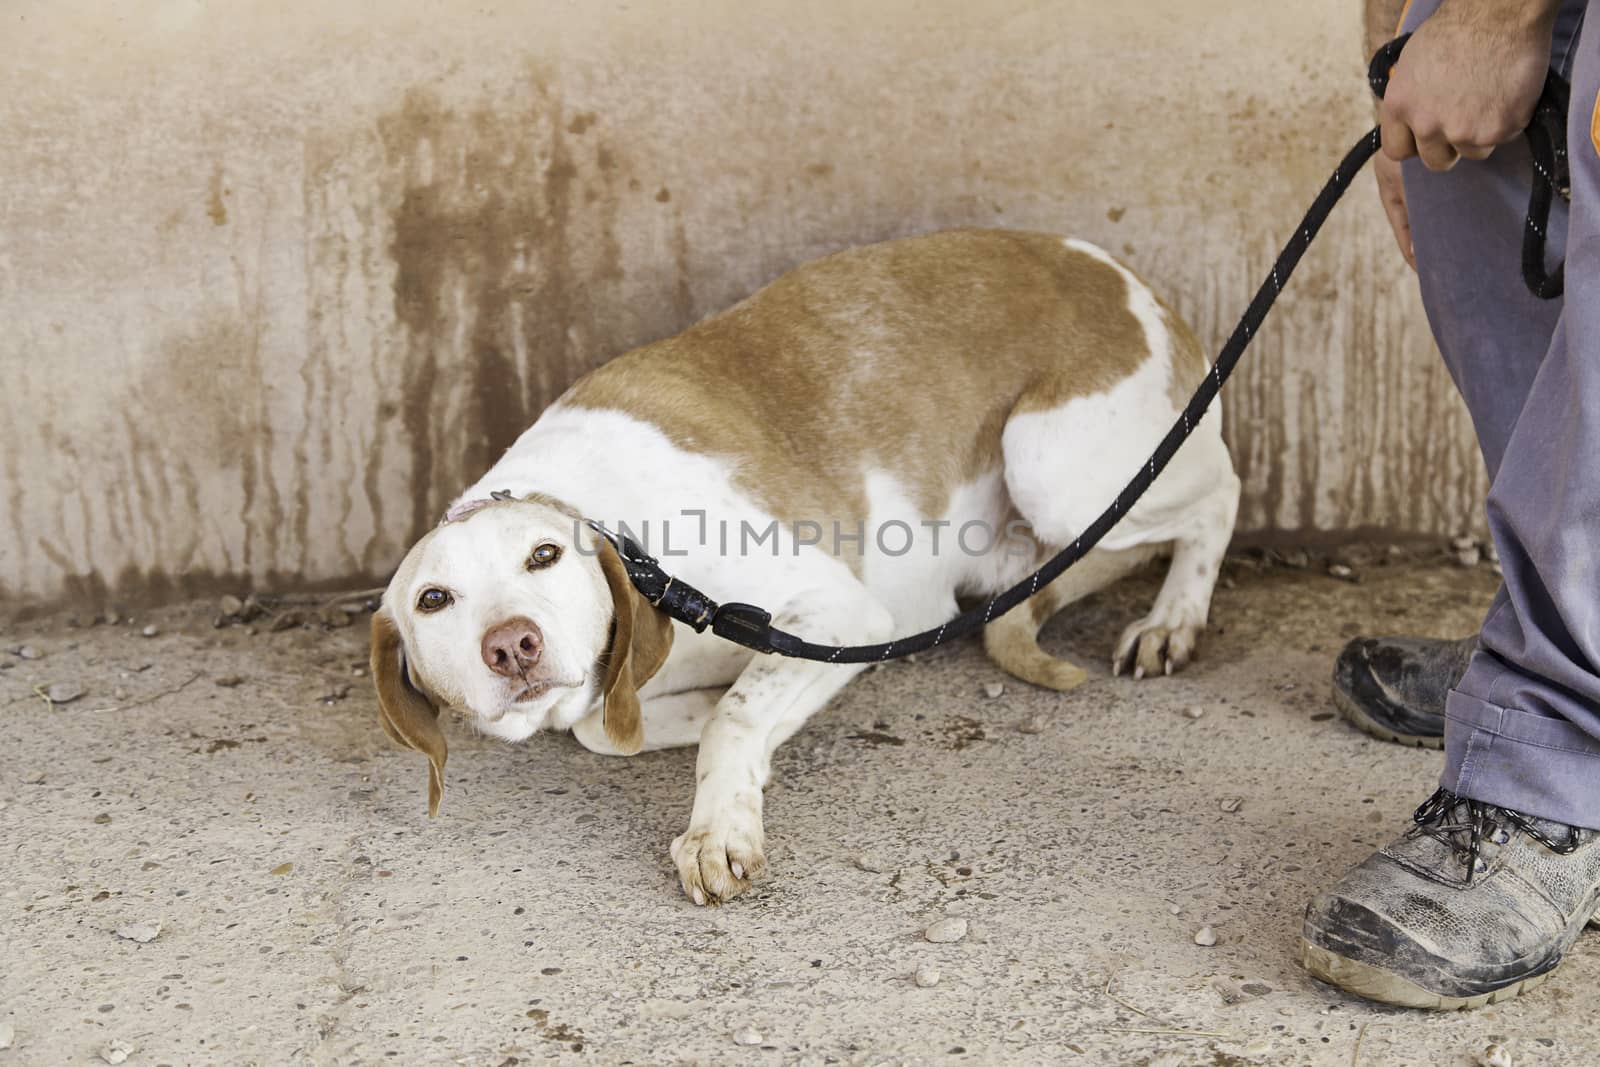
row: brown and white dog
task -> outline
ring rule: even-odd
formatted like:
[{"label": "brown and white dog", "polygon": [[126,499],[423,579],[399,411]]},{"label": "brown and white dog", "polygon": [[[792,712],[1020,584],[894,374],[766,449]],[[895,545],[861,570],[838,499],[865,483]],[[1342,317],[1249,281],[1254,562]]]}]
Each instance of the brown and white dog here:
[{"label": "brown and white dog", "polygon": [[[625,354],[576,382],[404,558],[372,623],[372,660],[384,725],[393,738],[430,758],[429,812],[439,804],[446,750],[437,709],[458,708],[486,734],[518,742],[543,729],[571,730],[586,748],[611,755],[699,743],[697,786],[687,829],[671,846],[684,891],[699,905],[731,899],[764,869],[762,802],[772,754],[862,668],[762,656],[667,620],[634,592],[614,551],[580,520],[626,527],[674,573],[718,600],[755,600],[774,612],[774,624],[816,642],[871,643],[935,626],[957,613],[957,596],[984,596],[1008,587],[1087,526],[1146,458],[1208,368],[1191,330],[1132,273],[1093,245],[1038,233],[961,230],[861,247],[797,268],[741,303],[675,336]],[[1051,614],[1162,553],[1173,558],[1151,612],[1126,628],[1113,652],[1113,667],[1142,676],[1181,668],[1193,654],[1236,515],[1239,485],[1212,413],[1126,518],[1080,565],[985,631],[985,648],[1003,668],[1035,684],[1068,690],[1085,672],[1038,649],[1036,631]]]}]

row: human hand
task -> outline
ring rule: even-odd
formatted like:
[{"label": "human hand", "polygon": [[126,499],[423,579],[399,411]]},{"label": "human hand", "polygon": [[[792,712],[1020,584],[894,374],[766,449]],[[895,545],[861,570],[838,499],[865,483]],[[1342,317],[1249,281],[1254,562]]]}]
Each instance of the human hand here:
[{"label": "human hand", "polygon": [[1381,154],[1374,158],[1373,163],[1380,200],[1387,216],[1400,252],[1410,267],[1415,271],[1416,267],[1408,210],[1401,171],[1401,164]]},{"label": "human hand", "polygon": [[[1450,0],[1415,31],[1394,68],[1379,113],[1384,155],[1395,162],[1417,155],[1431,171],[1449,170],[1460,158],[1481,159],[1527,127],[1545,81],[1550,59],[1553,24],[1561,0]],[[1386,195],[1385,205],[1393,225],[1395,214]]]}]

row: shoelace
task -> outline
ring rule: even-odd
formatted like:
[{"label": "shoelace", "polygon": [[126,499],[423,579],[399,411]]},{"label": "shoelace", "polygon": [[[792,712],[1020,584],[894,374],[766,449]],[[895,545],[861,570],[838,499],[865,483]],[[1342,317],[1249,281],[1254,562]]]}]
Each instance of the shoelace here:
[{"label": "shoelace", "polygon": [[[1507,823],[1556,854],[1566,855],[1575,851],[1581,843],[1576,828],[1566,826],[1566,839],[1559,841],[1538,826],[1533,819],[1519,812],[1457,795],[1441,787],[1415,810],[1413,818],[1420,831],[1448,845],[1458,858],[1464,858],[1466,865],[1466,882],[1470,884],[1475,873],[1480,873],[1480,845],[1487,836],[1496,844],[1506,844],[1511,839],[1500,824]],[[1464,848],[1459,835],[1467,835]]]}]

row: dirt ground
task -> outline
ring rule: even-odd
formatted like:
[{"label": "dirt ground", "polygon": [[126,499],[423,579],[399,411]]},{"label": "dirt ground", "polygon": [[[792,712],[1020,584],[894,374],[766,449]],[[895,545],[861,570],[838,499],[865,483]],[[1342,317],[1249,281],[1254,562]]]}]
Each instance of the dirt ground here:
[{"label": "dirt ground", "polygon": [[[1139,577],[1052,622],[1045,645],[1089,667],[1091,681],[1066,696],[1003,680],[971,642],[866,673],[781,752],[767,800],[770,874],[751,895],[719,910],[697,909],[681,896],[666,850],[687,819],[694,779],[692,750],[607,760],[558,735],[511,747],[453,728],[448,792],[439,819],[426,819],[423,758],[394,748],[379,729],[366,661],[366,623],[270,630],[271,618],[214,628],[215,601],[103,621],[56,616],[0,629],[0,857],[0,1065],[125,1062],[132,1064],[358,1063],[917,1064],[1470,1064],[1492,1041],[1521,1065],[1600,1063],[1600,945],[1587,938],[1551,983],[1521,999],[1466,1015],[1419,1014],[1370,1006],[1311,980],[1294,961],[1300,914],[1308,896],[1398,831],[1434,785],[1441,755],[1378,743],[1346,727],[1327,700],[1331,659],[1348,636],[1371,632],[1470,633],[1496,584],[1490,567],[1374,550],[1350,556],[1356,582],[1253,555],[1230,562],[1202,660],[1180,676],[1136,682],[1108,674],[1110,643],[1154,592],[1154,576]],[[969,921],[963,940],[933,945],[924,929],[952,916]]]}]

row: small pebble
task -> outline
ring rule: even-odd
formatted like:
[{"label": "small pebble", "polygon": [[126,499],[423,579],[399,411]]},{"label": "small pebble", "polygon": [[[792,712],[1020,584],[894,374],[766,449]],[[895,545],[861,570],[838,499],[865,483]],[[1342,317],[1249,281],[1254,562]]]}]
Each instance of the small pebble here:
[{"label": "small pebble", "polygon": [[990,682],[983,685],[983,690],[986,696],[991,699],[999,698],[1004,692],[1004,684],[1000,682]]},{"label": "small pebble", "polygon": [[228,617],[237,617],[244,609],[244,601],[234,595],[228,594],[220,597],[219,606],[222,615]]},{"label": "small pebble", "polygon": [[1481,554],[1479,549],[1476,546],[1456,553],[1456,561],[1462,568],[1474,568],[1481,562]]},{"label": "small pebble", "polygon": [[112,1039],[98,1050],[99,1057],[106,1062],[115,1065],[124,1063],[135,1050],[132,1045],[119,1039]]},{"label": "small pebble", "polygon": [[915,970],[914,981],[919,988],[930,988],[936,986],[940,981],[942,976],[939,970],[927,964],[922,964]]},{"label": "small pebble", "polygon": [[146,923],[134,923],[119,927],[115,931],[116,936],[142,944],[152,942],[160,933],[162,928],[160,922],[154,924]]},{"label": "small pebble", "polygon": [[351,672],[354,677],[365,677],[367,673],[367,668],[360,666],[353,667]]},{"label": "small pebble", "polygon": [[1240,810],[1243,797],[1233,796],[1222,797],[1220,804],[1220,810],[1225,813],[1234,813]]},{"label": "small pebble", "polygon": [[1345,581],[1354,581],[1357,577],[1354,571],[1350,566],[1344,564],[1334,563],[1328,569],[1329,575],[1334,578]]},{"label": "small pebble", "polygon": [[1513,1060],[1509,1051],[1504,1046],[1497,1044],[1488,1044],[1477,1056],[1478,1063],[1483,1067],[1513,1067]]},{"label": "small pebble", "polygon": [[66,704],[76,700],[85,695],[85,690],[82,686],[69,682],[60,682],[49,685],[46,690],[46,695],[53,704]]},{"label": "small pebble", "polygon": [[126,700],[130,695],[126,689],[118,687],[113,690],[113,699],[120,701]]},{"label": "small pebble", "polygon": [[1170,914],[1174,916],[1177,916],[1181,914],[1182,910],[1181,906],[1177,904],[1171,904],[1168,909]]},{"label": "small pebble", "polygon": [[763,1036],[753,1028],[746,1027],[733,1033],[732,1040],[737,1044],[743,1046],[757,1046],[763,1042]]},{"label": "small pebble", "polygon": [[304,618],[300,612],[291,610],[283,612],[273,619],[269,627],[270,632],[282,632],[302,625]]},{"label": "small pebble", "polygon": [[940,919],[925,930],[924,937],[929,942],[938,944],[955,943],[963,939],[968,934],[968,922],[966,918],[959,917]]},{"label": "small pebble", "polygon": [[1193,720],[1197,720],[1205,714],[1205,708],[1199,705],[1191,705],[1184,709],[1185,716]]},{"label": "small pebble", "polygon": [[1218,937],[1215,931],[1210,925],[1200,927],[1194,936],[1194,943],[1200,946],[1209,947],[1216,945],[1218,942]]},{"label": "small pebble", "polygon": [[881,863],[872,857],[861,855],[852,856],[852,864],[860,870],[870,873],[882,873],[884,869]]},{"label": "small pebble", "polygon": [[1233,1006],[1245,1001],[1250,998],[1240,990],[1238,986],[1226,979],[1220,978],[1213,981],[1212,986],[1226,1006]]},{"label": "small pebble", "polygon": [[32,646],[24,645],[17,649],[16,654],[21,658],[25,660],[37,660],[41,658],[43,654],[37,649]]},{"label": "small pebble", "polygon": [[1033,713],[1018,723],[1017,728],[1018,732],[1028,735],[1042,734],[1048,725],[1048,719],[1041,713]]},{"label": "small pebble", "polygon": [[245,680],[242,676],[236,675],[226,675],[215,679],[214,684],[219,687],[226,688],[233,688],[242,684]]},{"label": "small pebble", "polygon": [[1244,1046],[1243,1051],[1245,1055],[1254,1057],[1263,1056],[1270,1052],[1273,1046],[1271,1040],[1266,1038],[1256,1038]]},{"label": "small pebble", "polygon": [[319,618],[324,626],[331,629],[344,628],[350,626],[352,622],[352,617],[336,605],[331,605],[319,611]]},{"label": "small pebble", "polygon": [[151,638],[158,636],[160,632],[159,628],[153,624],[148,624],[141,631],[142,637]]},{"label": "small pebble", "polygon": [[7,1049],[11,1047],[15,1039],[15,1031],[14,1024],[7,1022],[0,1022],[0,1050]]}]

